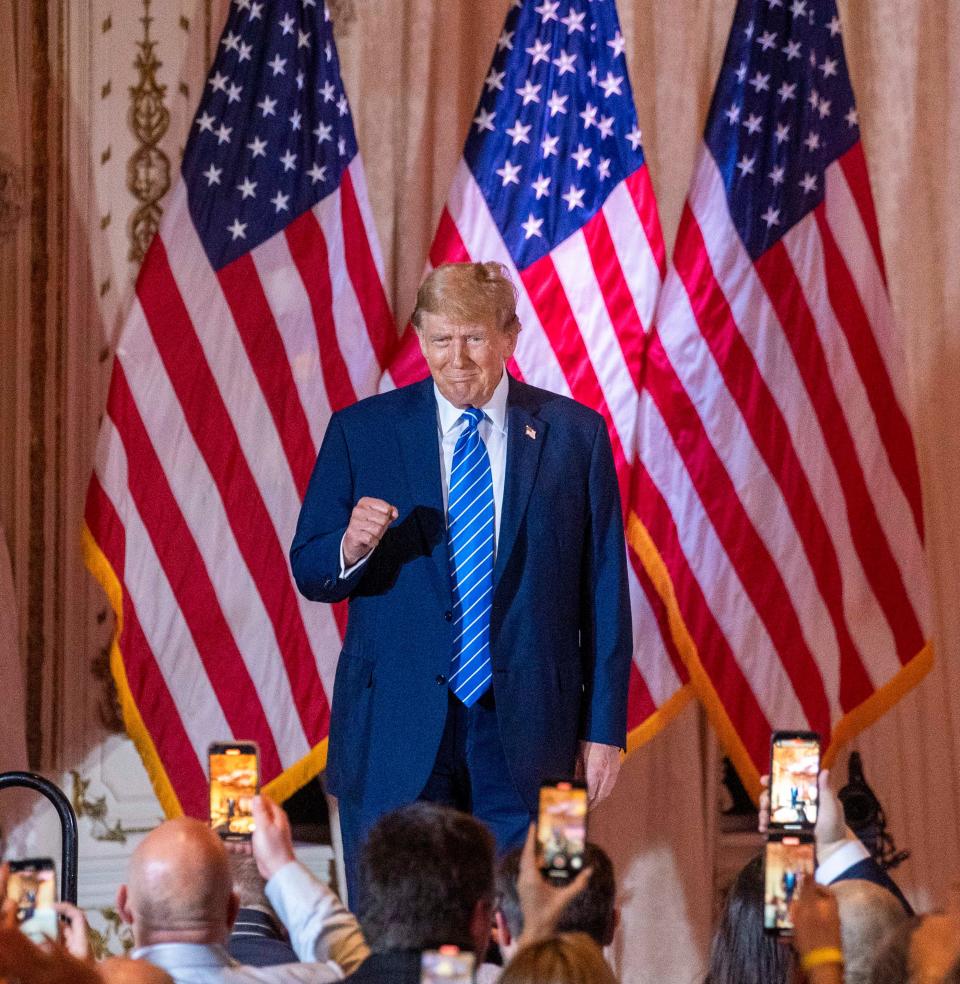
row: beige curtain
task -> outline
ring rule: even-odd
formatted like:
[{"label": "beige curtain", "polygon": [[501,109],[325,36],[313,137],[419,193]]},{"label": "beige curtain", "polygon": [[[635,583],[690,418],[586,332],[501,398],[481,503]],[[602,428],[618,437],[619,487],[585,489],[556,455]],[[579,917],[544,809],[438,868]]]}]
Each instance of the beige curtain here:
[{"label": "beige curtain", "polygon": [[[924,488],[938,660],[934,672],[911,696],[859,740],[869,778],[884,802],[897,843],[914,853],[896,875],[918,905],[933,904],[951,873],[960,873],[960,697],[958,583],[960,553],[955,486],[960,478],[960,275],[960,228],[955,217],[960,173],[960,3],[941,0],[840,0],[840,12],[877,206],[893,301],[903,335],[912,411]],[[368,0],[352,4],[354,17],[342,25],[339,49],[388,268],[388,286],[400,324],[409,313],[422,266],[509,1]],[[625,903],[624,926],[614,952],[625,981],[695,981],[702,970],[711,919],[715,780],[699,713],[692,706],[653,743],[633,755],[613,800],[600,811],[593,829],[614,855]],[[634,94],[667,242],[672,245],[699,140],[733,15],[735,0],[618,0]],[[845,768],[836,768],[835,786],[845,781]]]}]

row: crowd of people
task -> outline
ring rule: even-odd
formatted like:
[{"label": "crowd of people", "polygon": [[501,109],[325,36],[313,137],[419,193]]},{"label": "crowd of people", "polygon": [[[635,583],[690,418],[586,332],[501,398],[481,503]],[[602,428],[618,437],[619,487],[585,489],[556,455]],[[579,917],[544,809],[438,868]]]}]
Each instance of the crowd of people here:
[{"label": "crowd of people", "polygon": [[[30,984],[289,984],[346,980],[358,984],[420,984],[423,953],[449,947],[473,957],[477,984],[608,984],[618,979],[603,956],[618,927],[617,888],[610,859],[597,845],[588,845],[585,870],[566,886],[546,881],[537,864],[533,827],[524,847],[497,860],[493,838],[482,822],[448,807],[419,801],[386,815],[372,828],[361,853],[358,915],[296,859],[289,823],[283,809],[262,795],[253,802],[256,828],[250,843],[230,849],[207,825],[187,817],[165,822],[144,838],[131,857],[126,882],[118,889],[117,910],[131,929],[134,946],[128,957],[93,960],[84,913],[68,903],[59,903],[62,942],[36,945],[18,930],[15,905],[8,900],[0,913],[0,980]],[[761,858],[753,859],[737,876],[727,895],[712,944],[706,984],[960,984],[960,909],[915,916],[898,888],[844,824],[841,808],[822,780],[816,879],[804,879],[790,904],[795,933],[786,941],[763,932],[764,890]],[[6,867],[0,868],[0,898],[6,898]]]}]

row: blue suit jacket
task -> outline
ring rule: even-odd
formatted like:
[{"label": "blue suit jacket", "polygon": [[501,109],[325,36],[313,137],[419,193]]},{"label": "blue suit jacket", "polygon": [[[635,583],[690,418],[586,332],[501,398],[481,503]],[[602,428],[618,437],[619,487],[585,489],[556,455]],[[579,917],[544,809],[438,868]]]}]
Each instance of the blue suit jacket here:
[{"label": "blue suit jacket", "polygon": [[[349,598],[349,622],[336,674],[331,714],[327,783],[332,793],[380,813],[414,799],[421,792],[434,763],[447,712],[447,684],[453,636],[451,590],[433,381],[427,380],[358,402],[331,417],[304,502],[290,556],[298,589],[308,598],[329,603]],[[509,379],[505,487],[496,558],[491,619],[491,661],[499,727],[513,781],[532,811],[544,777],[572,775],[578,739],[625,745],[627,691],[632,644],[620,500],[608,434],[601,416],[572,400]],[[400,514],[365,564],[347,578],[339,579],[339,548],[354,505],[362,495],[387,500]]]}]

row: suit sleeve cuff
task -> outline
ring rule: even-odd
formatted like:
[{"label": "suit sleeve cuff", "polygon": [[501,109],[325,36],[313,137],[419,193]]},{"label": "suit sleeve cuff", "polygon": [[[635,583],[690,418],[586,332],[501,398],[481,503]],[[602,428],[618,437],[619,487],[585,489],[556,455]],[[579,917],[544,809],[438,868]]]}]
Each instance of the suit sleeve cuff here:
[{"label": "suit sleeve cuff", "polygon": [[822,863],[818,867],[816,873],[816,881],[822,885],[828,885],[834,882],[849,869],[861,861],[870,857],[870,853],[858,838],[857,840],[849,840],[835,851]]},{"label": "suit sleeve cuff", "polygon": [[367,561],[373,553],[373,548],[367,554],[354,564],[347,568],[343,550],[343,538],[340,545],[339,557],[340,567],[339,576],[341,580],[347,579],[360,569]]}]

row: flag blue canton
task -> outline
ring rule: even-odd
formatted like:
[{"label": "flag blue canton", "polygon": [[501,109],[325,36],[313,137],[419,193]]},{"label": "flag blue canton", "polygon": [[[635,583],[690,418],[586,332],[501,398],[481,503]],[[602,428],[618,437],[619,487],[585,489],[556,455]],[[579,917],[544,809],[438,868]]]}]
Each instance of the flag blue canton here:
[{"label": "flag blue canton", "polygon": [[233,0],[227,23],[184,154],[182,172],[186,182],[190,212],[211,265],[217,270],[271,237],[335,189],[358,148],[340,72],[330,19],[322,0]]},{"label": "flag blue canton", "polygon": [[465,157],[518,269],[526,268],[584,225],[601,207],[614,187],[643,164],[641,138],[623,51],[625,47],[613,0],[515,0],[501,35],[465,147]]},{"label": "flag blue canton", "polygon": [[834,0],[748,0],[739,4],[704,135],[724,181],[732,219],[749,253],[755,260],[824,199],[826,168],[859,140],[858,118],[844,55],[839,18]]}]

